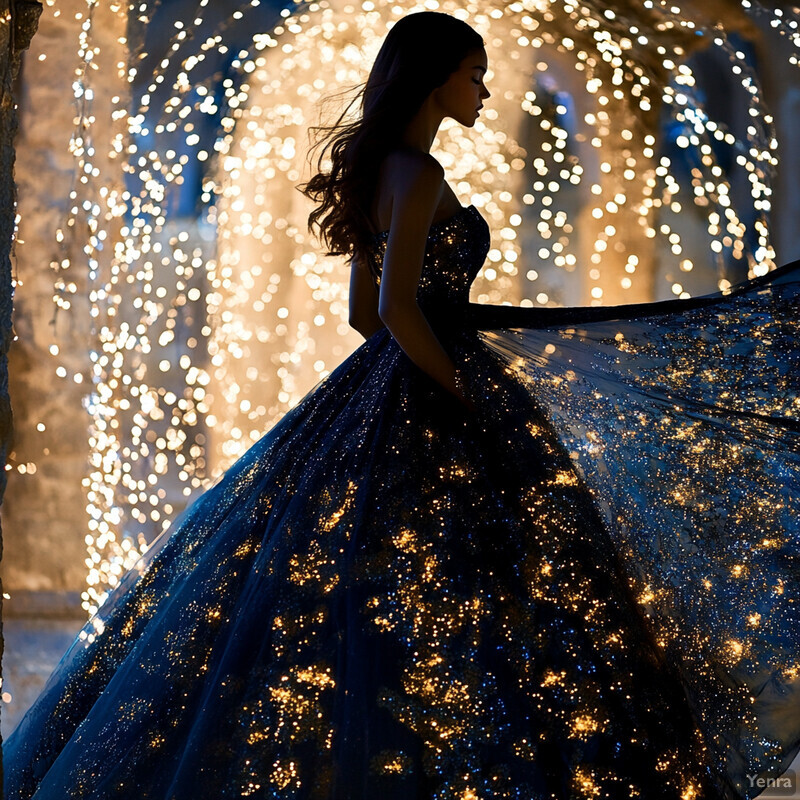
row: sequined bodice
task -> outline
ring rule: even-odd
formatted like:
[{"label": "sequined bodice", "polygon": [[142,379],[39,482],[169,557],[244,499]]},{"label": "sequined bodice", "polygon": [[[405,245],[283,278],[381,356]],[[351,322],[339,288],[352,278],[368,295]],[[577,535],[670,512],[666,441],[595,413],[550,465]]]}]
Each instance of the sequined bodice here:
[{"label": "sequined bodice", "polygon": [[[488,225],[476,208],[471,205],[463,208],[454,215],[431,225],[428,237],[417,296],[420,307],[425,311],[441,310],[441,306],[450,307],[468,304],[470,287],[484,261],[489,248],[490,238]],[[371,269],[379,286],[383,260],[388,240],[388,230],[375,236],[374,245],[369,253]]]}]

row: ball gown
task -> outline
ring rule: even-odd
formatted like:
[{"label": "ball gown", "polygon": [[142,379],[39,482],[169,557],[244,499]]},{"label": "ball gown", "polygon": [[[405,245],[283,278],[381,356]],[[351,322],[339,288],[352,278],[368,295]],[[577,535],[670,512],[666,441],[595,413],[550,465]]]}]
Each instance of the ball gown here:
[{"label": "ball gown", "polygon": [[[468,291],[489,249],[488,226],[470,205],[430,229],[417,301],[455,362],[476,411],[467,410],[414,364],[384,327],[315,387],[156,540],[77,638],[4,748],[8,800],[270,798],[345,800],[540,800],[568,798],[754,798],[787,767],[800,747],[800,270],[796,263],[708,297],[608,308],[535,309],[471,304]],[[368,256],[378,282],[387,234],[375,236]]]}]

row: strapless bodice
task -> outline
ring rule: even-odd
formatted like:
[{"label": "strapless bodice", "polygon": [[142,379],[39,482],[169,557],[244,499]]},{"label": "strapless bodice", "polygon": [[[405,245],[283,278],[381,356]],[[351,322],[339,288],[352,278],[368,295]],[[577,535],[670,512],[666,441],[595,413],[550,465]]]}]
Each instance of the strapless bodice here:
[{"label": "strapless bodice", "polygon": [[[456,307],[466,308],[469,303],[469,290],[489,251],[490,234],[488,225],[475,206],[470,205],[462,208],[455,214],[432,225],[428,236],[417,296],[418,302],[423,311],[436,312],[445,308],[451,312]],[[369,265],[379,287],[389,232],[385,231],[376,235],[368,252]]]}]

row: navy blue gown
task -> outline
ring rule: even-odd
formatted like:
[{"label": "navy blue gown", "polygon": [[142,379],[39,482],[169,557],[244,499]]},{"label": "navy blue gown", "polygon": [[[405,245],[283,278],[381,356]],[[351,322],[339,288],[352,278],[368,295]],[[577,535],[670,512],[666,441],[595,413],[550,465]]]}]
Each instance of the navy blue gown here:
[{"label": "navy blue gown", "polygon": [[[156,541],[77,638],[4,748],[7,800],[261,798],[303,800],[480,800],[753,798],[788,766],[800,746],[800,271],[795,263],[720,295],[617,308],[529,309],[470,305],[468,292],[490,246],[487,224],[472,206],[431,227],[417,298],[457,366],[478,411],[470,413],[412,363],[385,328],[375,333],[271,429]],[[386,234],[376,236],[369,257],[378,282]]]}]

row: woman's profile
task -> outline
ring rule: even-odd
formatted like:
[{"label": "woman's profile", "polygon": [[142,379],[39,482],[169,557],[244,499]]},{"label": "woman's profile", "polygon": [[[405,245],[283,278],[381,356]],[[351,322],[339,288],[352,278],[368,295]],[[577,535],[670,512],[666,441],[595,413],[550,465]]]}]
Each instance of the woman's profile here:
[{"label": "woman's profile", "polygon": [[396,21],[385,39],[364,88],[358,120],[333,124],[322,141],[318,171],[302,189],[316,204],[310,219],[329,252],[351,258],[350,321],[366,341],[260,440],[157,541],[81,633],[5,746],[6,798],[318,798],[328,800],[543,800],[547,798],[753,798],[759,779],[780,774],[800,748],[800,659],[798,502],[800,491],[797,265],[788,266],[722,294],[692,300],[599,309],[484,308],[469,302],[469,289],[489,250],[489,227],[476,205],[462,206],[430,149],[445,117],[471,128],[490,96],[483,39],[464,21],[438,12],[419,12]]}]

